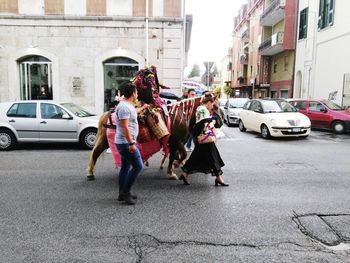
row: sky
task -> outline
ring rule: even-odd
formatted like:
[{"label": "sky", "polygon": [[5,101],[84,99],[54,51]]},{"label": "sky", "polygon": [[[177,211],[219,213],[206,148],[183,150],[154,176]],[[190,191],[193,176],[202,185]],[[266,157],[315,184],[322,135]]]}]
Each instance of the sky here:
[{"label": "sky", "polygon": [[[188,65],[185,70],[185,74],[188,74],[192,68],[193,64],[199,64],[202,70],[204,70],[203,61],[213,61],[219,63],[220,61],[227,53],[232,41],[233,19],[238,13],[240,7],[248,1],[245,0],[185,0],[185,10],[186,14],[192,14],[193,16],[192,32],[190,45],[190,49],[188,55]],[[221,67],[218,63],[217,67]]]}]

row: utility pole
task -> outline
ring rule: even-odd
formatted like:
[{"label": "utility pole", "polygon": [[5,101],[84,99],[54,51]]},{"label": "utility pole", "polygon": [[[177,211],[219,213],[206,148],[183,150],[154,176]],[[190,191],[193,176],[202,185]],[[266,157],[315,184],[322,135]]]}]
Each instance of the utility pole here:
[{"label": "utility pole", "polygon": [[145,31],[146,49],[146,66],[149,66],[149,31],[148,33],[149,29],[149,0],[146,0],[146,8],[145,21],[146,25],[145,27],[146,33]]}]

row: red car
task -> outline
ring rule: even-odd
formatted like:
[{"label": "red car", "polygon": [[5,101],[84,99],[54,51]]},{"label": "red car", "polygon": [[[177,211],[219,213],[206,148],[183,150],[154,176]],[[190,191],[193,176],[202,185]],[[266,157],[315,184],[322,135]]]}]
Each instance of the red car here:
[{"label": "red car", "polygon": [[320,128],[331,129],[335,133],[342,133],[350,131],[350,111],[343,110],[342,107],[331,101],[327,100],[318,100],[296,99],[288,99],[288,102],[298,109],[300,113],[304,114],[309,118],[311,122],[311,126],[315,128]]}]

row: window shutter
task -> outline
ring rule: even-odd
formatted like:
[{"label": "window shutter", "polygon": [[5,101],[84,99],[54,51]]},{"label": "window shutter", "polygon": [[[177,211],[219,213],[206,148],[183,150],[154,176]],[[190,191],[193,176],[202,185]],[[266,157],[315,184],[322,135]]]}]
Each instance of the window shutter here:
[{"label": "window shutter", "polygon": [[318,28],[321,29],[324,27],[324,22],[323,24],[324,18],[324,10],[325,0],[320,0],[319,9],[319,15],[318,24]]},{"label": "window shutter", "polygon": [[330,0],[329,5],[328,19],[328,23],[329,25],[333,25],[334,23],[334,0]]},{"label": "window shutter", "polygon": [[304,22],[303,33],[303,37],[306,38],[307,38],[308,21],[308,8],[307,8],[305,9],[304,10]]}]

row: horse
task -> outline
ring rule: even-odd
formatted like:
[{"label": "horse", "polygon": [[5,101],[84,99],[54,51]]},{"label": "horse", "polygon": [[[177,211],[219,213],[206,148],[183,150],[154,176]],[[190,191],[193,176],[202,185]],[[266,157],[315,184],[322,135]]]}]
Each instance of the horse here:
[{"label": "horse", "polygon": [[[138,143],[142,158],[146,162],[154,154],[160,150],[162,145],[164,152],[160,162],[160,168],[162,170],[166,159],[169,155],[169,160],[167,170],[167,177],[174,180],[178,179],[174,171],[177,166],[178,168],[187,157],[187,153],[184,146],[186,141],[195,122],[195,112],[201,101],[201,97],[195,97],[197,98],[186,99],[175,103],[169,106],[170,128],[170,136],[166,136],[160,140],[159,147],[154,147],[154,141],[147,143]],[[97,137],[95,145],[90,155],[88,163],[88,180],[95,180],[94,171],[95,165],[98,158],[108,147],[111,148],[116,167],[120,166],[120,158],[118,161],[118,155],[114,143],[115,127],[113,127],[114,119],[114,115],[112,111],[103,113],[99,120]],[[217,111],[220,111],[218,104],[214,104],[214,111],[216,115],[218,115]],[[169,148],[164,148],[168,144]]]}]

